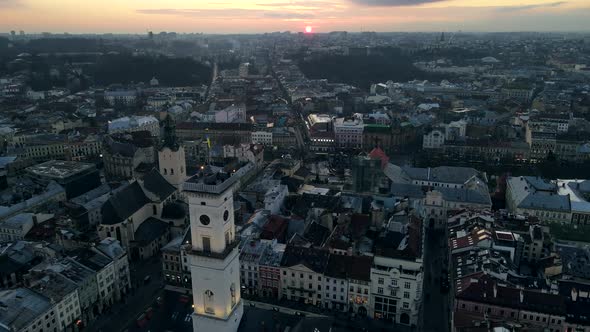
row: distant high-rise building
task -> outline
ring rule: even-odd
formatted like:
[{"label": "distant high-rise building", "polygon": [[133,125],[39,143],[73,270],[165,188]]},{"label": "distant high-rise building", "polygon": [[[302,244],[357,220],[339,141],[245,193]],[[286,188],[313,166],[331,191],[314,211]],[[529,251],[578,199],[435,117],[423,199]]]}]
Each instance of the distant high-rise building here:
[{"label": "distant high-rise building", "polygon": [[153,39],[154,35],[152,31],[149,31],[148,33],[148,37],[149,39]]},{"label": "distant high-rise building", "polygon": [[21,31],[20,29],[19,34],[21,37],[25,35],[25,33],[22,29]]}]

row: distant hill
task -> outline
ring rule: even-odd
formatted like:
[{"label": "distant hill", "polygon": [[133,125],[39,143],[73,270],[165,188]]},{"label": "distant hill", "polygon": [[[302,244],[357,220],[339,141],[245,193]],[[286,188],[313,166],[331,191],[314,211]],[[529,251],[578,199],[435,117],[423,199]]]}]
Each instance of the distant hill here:
[{"label": "distant hill", "polygon": [[118,83],[143,82],[148,82],[152,77],[156,77],[162,85],[175,86],[183,86],[207,84],[211,81],[212,68],[190,58],[171,58],[160,56],[156,57],[148,56],[133,56],[126,54],[119,55],[109,55],[101,57],[94,68],[93,78],[96,84],[101,85],[106,85]]},{"label": "distant hill", "polygon": [[301,70],[308,78],[319,79],[325,78],[332,82],[341,82],[349,84],[368,90],[372,83],[385,82],[389,80],[400,82],[404,82],[416,79],[440,80],[446,77],[441,75],[437,75],[425,72],[417,68],[413,65],[412,60],[409,56],[402,54],[400,50],[395,48],[382,48],[374,51],[374,54],[363,56],[352,56],[330,55],[307,61],[299,59],[299,66]]}]

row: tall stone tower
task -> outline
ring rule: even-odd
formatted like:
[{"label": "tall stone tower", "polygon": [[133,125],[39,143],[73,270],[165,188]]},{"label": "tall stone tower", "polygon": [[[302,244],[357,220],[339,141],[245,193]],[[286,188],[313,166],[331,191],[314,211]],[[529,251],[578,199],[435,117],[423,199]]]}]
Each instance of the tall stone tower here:
[{"label": "tall stone tower", "polygon": [[192,285],[194,305],[193,322],[193,331],[233,332],[237,331],[243,312],[243,305],[240,292],[240,272],[238,243],[235,233],[233,201],[234,186],[238,183],[241,172],[237,172],[232,175],[225,173],[214,173],[208,168],[187,180],[183,185],[183,191],[189,204],[191,231],[191,245],[184,248],[192,276]]},{"label": "tall stone tower", "polygon": [[186,178],[186,164],[184,148],[178,143],[175,132],[175,126],[169,114],[165,119],[164,134],[164,141],[158,153],[159,169],[160,172],[166,180],[177,188],[181,188],[180,187]]}]

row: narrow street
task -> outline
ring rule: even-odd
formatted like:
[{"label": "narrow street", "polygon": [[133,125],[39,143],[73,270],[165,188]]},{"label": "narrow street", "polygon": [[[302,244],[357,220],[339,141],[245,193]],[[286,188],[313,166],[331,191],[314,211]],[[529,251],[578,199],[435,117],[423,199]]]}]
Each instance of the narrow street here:
[{"label": "narrow street", "polygon": [[424,266],[425,274],[423,288],[422,317],[421,324],[417,330],[427,332],[450,331],[449,320],[449,303],[449,292],[441,290],[441,278],[448,278],[447,270],[449,270],[447,261],[448,253],[448,245],[447,236],[444,231],[437,231],[427,230],[426,235],[424,258]]},{"label": "narrow street", "polygon": [[[90,323],[86,330],[90,332],[108,332],[123,331],[129,325],[148,307],[153,304],[157,297],[163,293],[163,277],[161,273],[161,259],[159,257],[140,262],[131,265],[131,279],[132,289],[128,296],[122,302],[114,304],[107,312],[102,314],[94,321]],[[144,278],[150,275],[150,281],[144,284]]]}]

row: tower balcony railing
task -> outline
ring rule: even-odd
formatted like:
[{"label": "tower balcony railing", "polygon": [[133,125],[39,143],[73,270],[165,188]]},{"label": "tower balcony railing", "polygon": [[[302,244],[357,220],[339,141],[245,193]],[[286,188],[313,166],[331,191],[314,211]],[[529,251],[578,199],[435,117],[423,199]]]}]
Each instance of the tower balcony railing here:
[{"label": "tower balcony railing", "polygon": [[252,163],[248,163],[242,167],[235,172],[228,178],[224,181],[218,184],[206,184],[201,181],[197,182],[193,182],[194,177],[190,179],[183,183],[182,187],[184,191],[195,192],[201,192],[217,194],[221,194],[231,186],[236,183],[239,179],[247,173],[254,167]]},{"label": "tower balcony railing", "polygon": [[239,240],[235,240],[232,242],[228,243],[222,252],[207,251],[190,247],[185,250],[189,254],[205,257],[213,258],[218,259],[225,259],[233,250],[237,248],[239,244]]}]

